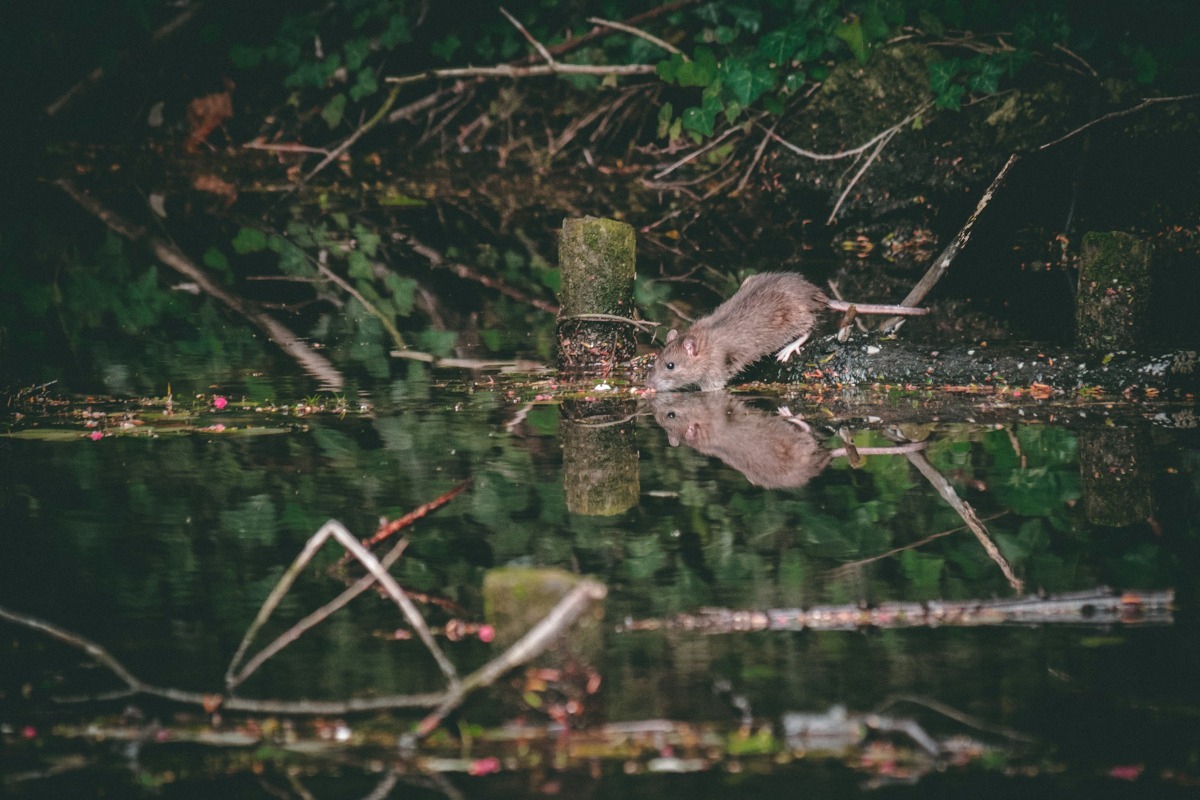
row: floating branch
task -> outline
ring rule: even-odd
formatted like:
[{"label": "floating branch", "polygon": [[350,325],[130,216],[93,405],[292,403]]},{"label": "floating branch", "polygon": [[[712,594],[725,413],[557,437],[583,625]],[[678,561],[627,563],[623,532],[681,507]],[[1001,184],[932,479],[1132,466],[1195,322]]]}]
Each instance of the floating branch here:
[{"label": "floating branch", "polygon": [[819,606],[806,609],[771,609],[760,611],[707,609],[695,614],[680,614],[668,619],[628,620],[622,627],[623,631],[686,630],[712,634],[750,631],[851,630],[864,628],[975,627],[1010,625],[1061,624],[1096,626],[1124,625],[1165,625],[1173,623],[1174,590],[1119,593],[1102,586],[1094,590],[1050,596],[997,600],[890,602],[871,607],[851,605]]}]

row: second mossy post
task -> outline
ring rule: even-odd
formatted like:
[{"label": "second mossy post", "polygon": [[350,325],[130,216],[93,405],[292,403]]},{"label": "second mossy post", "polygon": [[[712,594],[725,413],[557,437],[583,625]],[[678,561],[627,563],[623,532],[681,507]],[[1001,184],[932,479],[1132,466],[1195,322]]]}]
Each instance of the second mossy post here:
[{"label": "second mossy post", "polygon": [[631,359],[637,351],[634,326],[614,318],[631,318],[633,311],[633,285],[635,274],[635,236],[632,226],[615,220],[586,217],[564,220],[559,246],[559,263],[561,275],[560,314],[557,329],[558,366],[561,371],[608,372],[617,364]]},{"label": "second mossy post", "polygon": [[1121,232],[1090,232],[1083,236],[1076,311],[1076,339],[1079,347],[1098,352],[1136,349],[1141,342],[1146,319],[1150,290],[1152,248],[1148,243],[1133,235]]}]

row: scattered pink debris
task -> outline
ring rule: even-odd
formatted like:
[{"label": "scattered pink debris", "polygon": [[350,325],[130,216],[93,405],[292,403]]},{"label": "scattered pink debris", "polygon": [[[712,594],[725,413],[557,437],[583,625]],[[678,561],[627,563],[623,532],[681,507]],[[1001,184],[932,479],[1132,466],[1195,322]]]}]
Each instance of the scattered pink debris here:
[{"label": "scattered pink debris", "polygon": [[37,731],[35,727],[27,725],[22,728],[21,733],[22,738],[29,740],[35,738],[37,735]]},{"label": "scattered pink debris", "polygon": [[224,409],[228,405],[228,401],[226,397],[222,396],[215,396],[213,400],[213,405],[215,409],[220,410]]},{"label": "scattered pink debris", "polygon": [[469,774],[476,776],[482,776],[499,772],[501,767],[499,759],[495,757],[487,757],[474,761],[468,769]]},{"label": "scattered pink debris", "polygon": [[477,633],[479,639],[483,642],[488,643],[492,642],[495,636],[495,631],[494,626],[488,624],[480,626]]},{"label": "scattered pink debris", "polygon": [[1130,781],[1136,780],[1140,775],[1143,769],[1143,765],[1118,765],[1110,769],[1109,776],[1116,779]]},{"label": "scattered pink debris", "polygon": [[94,441],[98,441],[104,437],[104,433],[99,430],[95,430],[90,433],[88,438]]}]

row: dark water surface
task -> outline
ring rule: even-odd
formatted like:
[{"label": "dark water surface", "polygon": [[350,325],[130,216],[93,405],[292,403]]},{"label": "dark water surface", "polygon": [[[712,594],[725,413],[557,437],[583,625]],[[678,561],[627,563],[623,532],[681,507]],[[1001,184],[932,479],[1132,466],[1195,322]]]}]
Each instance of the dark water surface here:
[{"label": "dark water surface", "polygon": [[[93,442],[77,417],[43,422],[71,433],[55,438],[0,438],[0,606],[56,623],[101,644],[145,682],[192,691],[219,692],[228,662],[266,595],[310,536],[331,517],[359,536],[471,479],[470,489],[408,530],[412,546],[392,572],[407,590],[453,600],[455,617],[483,619],[482,581],[488,570],[506,565],[555,566],[606,583],[603,645],[591,667],[603,682],[586,712],[589,724],[662,718],[737,728],[729,692],[759,720],[777,723],[784,712],[869,711],[898,696],[916,696],[1037,739],[1035,745],[1018,744],[913,704],[892,706],[888,713],[914,717],[937,737],[960,733],[1022,755],[925,778],[911,791],[895,786],[881,793],[1059,796],[1062,791],[1170,796],[1200,775],[1200,647],[1196,619],[1200,463],[1195,435],[1140,421],[1105,424],[1102,411],[1079,412],[1067,427],[1035,417],[1006,424],[930,423],[903,431],[926,444],[921,456],[975,509],[1027,592],[1062,593],[1106,585],[1137,591],[1175,589],[1178,599],[1173,624],[1114,627],[1075,625],[700,634],[686,631],[620,632],[623,623],[720,608],[750,609],[1011,597],[1011,582],[906,455],[867,455],[859,467],[826,452],[844,443],[821,423],[821,408],[790,405],[812,424],[807,432],[775,415],[777,401],[722,399],[675,408],[670,420],[632,399],[612,401],[603,425],[588,426],[587,401],[535,401],[538,385],[497,376],[436,379],[414,364],[404,380],[346,401],[346,413],[255,412],[274,390],[248,380],[221,392],[251,404],[213,410],[210,396],[179,404],[197,410],[192,427],[228,426],[171,435],[112,435]],[[137,709],[169,721],[176,708],[133,698],[109,705],[61,706],[54,697],[120,688],[112,675],[82,654],[29,630],[0,621],[0,723],[9,754],[0,758],[6,796],[266,796],[287,777],[204,769],[205,749],[171,751],[183,763],[156,789],[123,746],[56,740],[54,724]],[[391,636],[403,623],[394,606],[369,592],[272,660],[238,691],[248,697],[330,699],[439,690],[442,678],[419,643]],[[744,774],[719,768],[691,775],[628,775],[608,761],[593,772],[410,780],[389,796],[523,796],[558,791],[567,796],[795,796],[801,779],[819,796],[846,796],[861,791],[868,777],[835,762],[765,766]],[[1121,524],[1100,524],[1093,495],[1107,486],[1097,466],[1115,428],[1133,438],[1137,463],[1116,482],[1130,491]],[[285,600],[260,644],[342,589],[324,568],[338,555],[330,544]],[[629,508],[603,517],[578,513],[585,484],[603,470],[590,449],[601,434]],[[518,716],[544,722],[511,688],[485,691],[461,711],[461,720],[493,725]],[[367,769],[325,767],[305,784],[314,797],[365,797],[381,780]],[[793,434],[809,446],[805,474],[783,476],[770,453]],[[496,654],[493,647],[473,639],[444,645],[464,674]],[[849,434],[860,448],[891,445],[882,428],[865,421]],[[66,753],[84,759],[55,777],[21,777]],[[713,436],[706,455],[687,445],[688,414]]]}]

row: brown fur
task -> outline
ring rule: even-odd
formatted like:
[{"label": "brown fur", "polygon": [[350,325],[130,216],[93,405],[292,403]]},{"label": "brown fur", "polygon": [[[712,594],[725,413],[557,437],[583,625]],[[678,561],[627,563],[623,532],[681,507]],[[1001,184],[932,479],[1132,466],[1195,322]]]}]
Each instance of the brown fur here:
[{"label": "brown fur", "polygon": [[749,406],[743,401],[725,392],[707,392],[696,394],[666,393],[655,396],[649,401],[656,420],[667,432],[670,444],[675,447],[682,442],[703,454],[715,457],[744,475],[750,483],[769,489],[797,488],[806,484],[827,466],[834,454],[818,443],[813,433],[781,416],[772,415]]},{"label": "brown fur", "polygon": [[[812,332],[822,311],[828,308],[845,311],[853,304],[828,299],[815,285],[795,273],[763,273],[747,278],[737,292],[682,335],[672,330],[650,373],[647,383],[653,390],[668,391],[697,386],[703,391],[721,388],[734,376],[762,356],[775,352]],[[859,313],[893,313],[924,314],[927,310],[894,306],[854,304]]]}]

